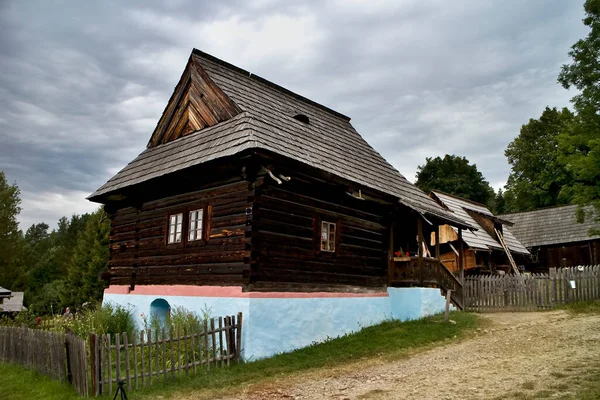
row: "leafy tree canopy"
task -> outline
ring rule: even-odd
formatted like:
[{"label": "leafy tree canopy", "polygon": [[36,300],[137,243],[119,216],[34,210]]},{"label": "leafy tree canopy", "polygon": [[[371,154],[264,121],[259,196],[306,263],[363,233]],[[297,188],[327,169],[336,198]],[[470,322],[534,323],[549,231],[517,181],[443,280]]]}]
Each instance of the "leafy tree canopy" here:
[{"label": "leafy tree canopy", "polygon": [[[558,137],[559,159],[565,164],[567,169],[574,176],[574,182],[571,188],[566,189],[576,202],[582,205],[593,203],[596,207],[596,216],[600,215],[600,40],[600,0],[587,0],[584,5],[586,15],[583,22],[590,30],[586,38],[579,40],[573,45],[569,54],[572,60],[570,64],[563,65],[558,80],[566,89],[574,87],[580,92],[571,99],[577,114],[574,123]],[[594,231],[599,232],[600,228]]]},{"label": "leafy tree canopy", "polygon": [[572,175],[567,169],[565,164],[558,158],[558,136],[572,124],[575,117],[567,108],[560,110],[546,107],[539,119],[530,119],[528,123],[522,126],[519,136],[511,142],[505,152],[508,161],[512,168],[506,187],[507,211],[527,211],[542,207],[569,204],[572,198],[571,194],[565,187],[572,185]]},{"label": "leafy tree canopy", "polygon": [[494,196],[494,191],[478,170],[475,164],[471,165],[466,158],[454,155],[445,155],[444,158],[426,158],[426,162],[423,166],[418,166],[416,186],[427,193],[433,190],[438,190],[478,202],[485,204],[490,203]]},{"label": "leafy tree canopy", "polygon": [[7,181],[4,172],[0,171],[0,286],[14,290],[9,286],[16,280],[17,267],[21,254],[21,234],[18,226],[17,217],[20,212],[20,191],[16,183],[11,185]]}]

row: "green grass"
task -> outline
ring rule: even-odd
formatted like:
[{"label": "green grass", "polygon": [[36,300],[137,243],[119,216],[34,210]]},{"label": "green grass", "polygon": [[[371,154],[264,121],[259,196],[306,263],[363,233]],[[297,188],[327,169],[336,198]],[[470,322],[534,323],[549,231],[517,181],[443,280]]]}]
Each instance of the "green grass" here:
[{"label": "green grass", "polygon": [[[420,320],[407,322],[388,321],[376,326],[364,328],[359,332],[330,340],[288,353],[281,354],[270,358],[246,363],[235,363],[231,367],[213,369],[207,374],[204,368],[202,373],[179,378],[174,383],[170,379],[136,391],[127,389],[130,398],[141,399],[155,398],[161,395],[164,399],[186,396],[196,399],[211,398],[225,390],[229,393],[250,384],[265,383],[272,379],[290,376],[297,373],[315,371],[344,366],[372,359],[389,360],[401,358],[446,340],[458,339],[485,323],[475,314],[452,312],[451,317],[457,324],[444,323],[442,314]],[[0,394],[6,394],[0,398],[21,399],[72,399],[79,398],[68,385],[58,383],[22,368],[0,364]],[[105,395],[111,398],[115,393]]]},{"label": "green grass", "polygon": [[597,301],[577,302],[571,303],[564,306],[564,309],[574,314],[600,314],[600,300],[595,300]]},{"label": "green grass", "polygon": [[0,399],[21,400],[34,400],[38,399],[59,400],[81,399],[72,388],[70,385],[55,381],[34,371],[28,370],[20,366],[18,366],[0,363]]},{"label": "green grass", "polygon": [[137,400],[160,395],[168,399],[170,395],[181,396],[195,391],[194,399],[201,394],[211,397],[220,390],[263,382],[273,378],[285,377],[296,373],[339,366],[372,358],[395,359],[406,356],[415,351],[454,337],[459,337],[481,325],[481,319],[473,314],[455,312],[450,315],[456,324],[443,323],[443,315],[407,322],[388,321],[376,326],[364,328],[359,332],[266,359],[231,366],[230,368],[212,369],[210,373],[187,378],[179,378],[177,384],[157,384],[147,388],[135,391]]}]

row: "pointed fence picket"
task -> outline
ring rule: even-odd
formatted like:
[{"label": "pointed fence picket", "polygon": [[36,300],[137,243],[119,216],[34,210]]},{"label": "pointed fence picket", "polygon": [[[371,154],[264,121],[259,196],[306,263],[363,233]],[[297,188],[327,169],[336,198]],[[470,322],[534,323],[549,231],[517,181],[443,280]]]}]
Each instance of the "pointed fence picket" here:
[{"label": "pointed fence picket", "polygon": [[465,279],[464,291],[465,295],[465,311],[482,312],[521,311],[531,311],[552,309],[557,305],[561,305],[579,301],[588,301],[600,299],[600,265],[563,268],[550,268],[549,273],[545,274],[538,273],[514,275],[469,277]]}]

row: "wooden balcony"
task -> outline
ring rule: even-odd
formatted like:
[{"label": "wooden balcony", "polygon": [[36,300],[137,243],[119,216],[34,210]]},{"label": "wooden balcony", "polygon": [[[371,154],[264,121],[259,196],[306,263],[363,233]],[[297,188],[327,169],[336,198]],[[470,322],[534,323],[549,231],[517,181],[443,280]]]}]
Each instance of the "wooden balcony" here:
[{"label": "wooden balcony", "polygon": [[459,279],[437,259],[425,257],[421,258],[417,257],[394,257],[388,272],[388,285],[394,287],[436,287],[441,289],[445,294],[448,290],[452,290],[451,297],[452,301],[458,308],[462,309],[462,285]]}]

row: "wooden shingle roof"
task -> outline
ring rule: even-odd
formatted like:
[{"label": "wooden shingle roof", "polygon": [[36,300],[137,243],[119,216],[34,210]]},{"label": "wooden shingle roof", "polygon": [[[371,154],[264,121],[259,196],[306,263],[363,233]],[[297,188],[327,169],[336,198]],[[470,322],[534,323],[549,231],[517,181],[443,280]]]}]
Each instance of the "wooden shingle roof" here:
[{"label": "wooden shingle roof", "polygon": [[[488,217],[491,219],[496,219],[485,205],[452,195],[435,190],[431,193],[442,202],[445,206],[459,217],[474,226],[479,227],[477,221],[470,215],[468,211],[472,211]],[[503,251],[502,244],[494,237],[490,236],[482,226],[476,232],[468,230],[463,231],[463,239],[466,244],[473,249],[488,250],[498,250]],[[506,244],[512,252],[523,254],[530,254],[526,248],[513,234],[511,228],[503,226],[502,232]]]},{"label": "wooden shingle roof", "polygon": [[[502,215],[502,218],[509,220],[514,224],[511,230],[518,239],[527,247],[553,245],[591,240],[600,238],[600,236],[589,236],[588,233],[591,227],[600,228],[599,224],[594,222],[592,217],[588,216],[583,224],[576,221],[576,205],[565,206],[546,208],[527,212],[515,213]],[[586,207],[586,213],[593,213],[593,207]]]},{"label": "wooden shingle roof", "polygon": [[[101,202],[110,194],[127,187],[199,164],[236,154],[248,149],[258,149],[270,151],[332,174],[348,181],[394,196],[403,204],[421,213],[442,219],[456,225],[468,226],[465,222],[445,210],[405,178],[363,139],[350,123],[350,119],[343,115],[250,73],[198,50],[194,49],[191,58],[217,87],[239,108],[240,112],[229,119],[169,142],[148,148],[88,198],[93,201]],[[299,114],[308,117],[309,123],[302,122],[294,118]]]}]

